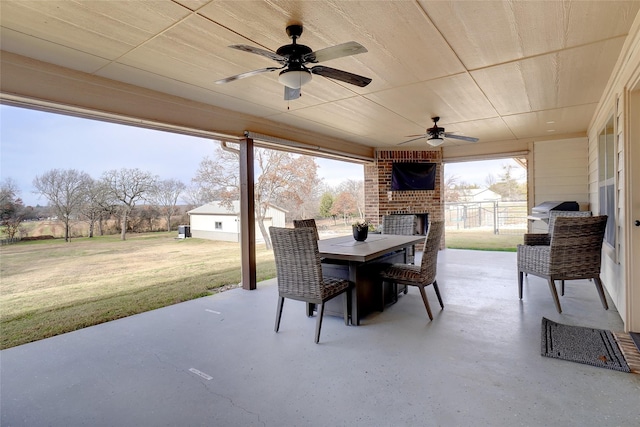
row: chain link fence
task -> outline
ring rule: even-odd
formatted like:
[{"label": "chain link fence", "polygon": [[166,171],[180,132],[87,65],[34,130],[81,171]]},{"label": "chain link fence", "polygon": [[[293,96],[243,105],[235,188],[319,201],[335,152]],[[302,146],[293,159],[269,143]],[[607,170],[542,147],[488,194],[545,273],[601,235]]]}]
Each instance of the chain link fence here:
[{"label": "chain link fence", "polygon": [[527,228],[527,201],[514,201],[510,202],[496,201],[484,201],[482,202],[461,202],[453,203],[449,202],[445,203],[445,224],[448,229],[457,230],[475,230],[479,231],[484,230],[493,232],[493,234],[522,234],[526,232]]}]

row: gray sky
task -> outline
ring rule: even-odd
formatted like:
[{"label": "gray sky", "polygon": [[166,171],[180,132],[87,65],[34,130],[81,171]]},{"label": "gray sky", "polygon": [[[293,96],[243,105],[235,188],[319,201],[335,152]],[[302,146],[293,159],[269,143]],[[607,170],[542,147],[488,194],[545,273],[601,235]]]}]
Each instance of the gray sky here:
[{"label": "gray sky", "polygon": [[[21,190],[21,197],[26,205],[48,204],[45,199],[33,193],[32,181],[36,176],[52,169],[75,169],[86,172],[97,179],[107,170],[125,168],[136,168],[153,173],[163,179],[175,178],[189,185],[202,158],[213,153],[218,143],[206,139],[115,124],[1,105],[0,110],[0,175],[2,179],[9,177],[15,180]],[[496,175],[502,172],[501,165],[514,161],[506,159],[484,162],[470,162],[445,165],[445,175],[455,174],[464,181],[482,186],[488,173]],[[315,158],[319,166],[318,175],[329,185],[334,186],[347,179],[363,180],[363,166],[358,164]],[[518,167],[515,175],[524,177],[524,170]]]}]

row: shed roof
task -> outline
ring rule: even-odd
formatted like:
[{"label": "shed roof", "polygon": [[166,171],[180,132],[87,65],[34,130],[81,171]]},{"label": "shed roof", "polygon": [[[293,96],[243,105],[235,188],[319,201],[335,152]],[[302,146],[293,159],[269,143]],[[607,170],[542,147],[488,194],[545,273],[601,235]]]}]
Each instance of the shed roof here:
[{"label": "shed roof", "polygon": [[[240,215],[240,201],[233,201],[231,208],[219,201],[214,201],[193,209],[187,212],[188,214],[203,215]],[[278,210],[282,212],[288,212],[284,209],[271,204],[268,205],[272,209]]]}]

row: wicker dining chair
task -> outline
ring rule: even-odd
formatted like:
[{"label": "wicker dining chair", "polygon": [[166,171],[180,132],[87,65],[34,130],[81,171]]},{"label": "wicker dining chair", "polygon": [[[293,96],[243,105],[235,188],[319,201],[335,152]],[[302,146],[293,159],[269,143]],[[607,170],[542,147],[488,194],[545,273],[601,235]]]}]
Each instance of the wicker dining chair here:
[{"label": "wicker dining chair", "polygon": [[555,283],[556,280],[561,280],[564,294],[564,280],[593,279],[603,307],[608,310],[608,306],[600,277],[602,244],[607,220],[607,215],[588,217],[567,217],[561,216],[556,219],[549,246],[518,245],[517,252],[519,298],[523,297],[523,274],[527,273],[547,279],[558,313],[562,312]]},{"label": "wicker dining chair", "polygon": [[317,240],[319,240],[319,236],[317,226],[315,220],[316,219],[301,219],[299,220],[293,220],[294,229],[295,228],[302,228],[306,227],[313,228],[315,233],[316,239]]},{"label": "wicker dining chair", "polygon": [[315,234],[311,228],[291,228],[269,227],[274,252],[279,296],[275,326],[275,332],[278,332],[285,298],[288,298],[318,305],[318,311],[316,323],[315,342],[319,341],[325,302],[346,292],[343,304],[345,325],[349,325],[350,281],[341,279],[323,277],[317,241]]},{"label": "wicker dining chair", "polygon": [[[396,215],[385,215],[382,219],[382,233],[385,234],[408,235],[415,235],[417,227],[417,216],[409,214],[400,214]],[[415,247],[411,246],[407,252],[407,264],[413,264],[415,260]]]},{"label": "wicker dining chair", "polygon": [[400,214],[396,215],[385,215],[382,219],[382,232],[385,234],[410,235],[416,234],[417,222],[417,216],[408,214]]},{"label": "wicker dining chair", "polygon": [[549,212],[548,233],[528,233],[524,235],[524,244],[527,245],[534,246],[538,245],[549,246],[554,228],[556,219],[559,217],[588,217],[592,216],[592,211],[556,211],[553,210]]},{"label": "wicker dining chair", "polygon": [[436,221],[430,223],[424,245],[421,263],[420,265],[394,264],[385,269],[381,272],[381,276],[384,281],[392,282],[399,284],[409,285],[418,287],[430,321],[433,317],[425,291],[426,286],[433,285],[437,297],[441,308],[445,308],[441,297],[436,278],[438,252],[444,228],[444,222],[440,221]]}]

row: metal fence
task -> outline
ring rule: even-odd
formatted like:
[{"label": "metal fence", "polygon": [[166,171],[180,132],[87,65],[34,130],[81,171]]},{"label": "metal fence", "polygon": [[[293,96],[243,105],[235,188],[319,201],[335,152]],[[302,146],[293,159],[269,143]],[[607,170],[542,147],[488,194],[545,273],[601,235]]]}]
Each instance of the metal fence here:
[{"label": "metal fence", "polygon": [[521,234],[527,231],[527,201],[521,201],[505,202],[499,201],[487,201],[483,202],[475,202],[445,203],[445,225],[450,229],[472,229],[492,231],[495,234]]}]

